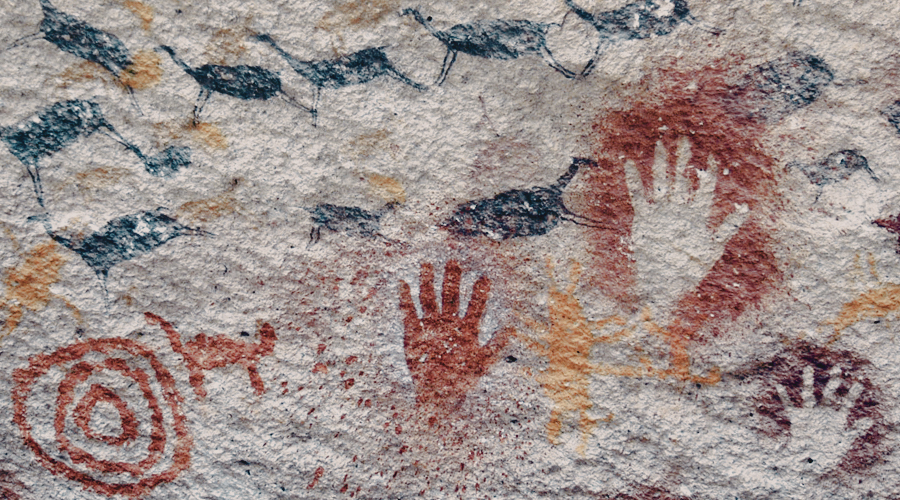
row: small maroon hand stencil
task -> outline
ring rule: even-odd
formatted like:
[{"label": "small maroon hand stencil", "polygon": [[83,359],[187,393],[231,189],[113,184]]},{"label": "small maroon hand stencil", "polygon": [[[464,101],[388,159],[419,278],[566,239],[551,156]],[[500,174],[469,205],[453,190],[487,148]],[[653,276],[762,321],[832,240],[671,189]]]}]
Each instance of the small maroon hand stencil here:
[{"label": "small maroon hand stencil", "polygon": [[426,263],[422,264],[420,294],[423,317],[418,316],[408,283],[400,282],[400,308],[404,317],[404,347],[407,364],[417,391],[417,402],[448,410],[459,404],[499,357],[499,353],[508,341],[510,332],[506,329],[499,331],[483,346],[478,342],[479,328],[490,289],[490,280],[483,276],[476,281],[465,316],[460,317],[460,284],[462,271],[458,263],[452,260],[447,263],[444,275],[442,295],[442,309],[438,308],[435,294],[433,265]]}]

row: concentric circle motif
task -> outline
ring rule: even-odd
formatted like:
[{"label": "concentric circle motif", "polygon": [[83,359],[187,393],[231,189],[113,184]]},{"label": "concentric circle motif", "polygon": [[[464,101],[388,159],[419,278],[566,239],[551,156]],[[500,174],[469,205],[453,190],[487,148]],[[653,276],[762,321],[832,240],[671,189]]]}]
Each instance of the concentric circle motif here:
[{"label": "concentric circle motif", "polygon": [[[176,389],[173,377],[148,348],[127,338],[86,340],[60,349],[53,353],[33,355],[27,368],[15,370],[13,376],[17,386],[13,389],[14,421],[21,431],[25,443],[37,456],[41,464],[55,474],[80,482],[88,489],[107,495],[140,496],[162,483],[171,481],[189,466],[192,441],[186,430],[185,418],[179,406],[182,400]],[[52,398],[55,387],[55,414],[48,414],[44,406],[28,402],[46,395]]]}]

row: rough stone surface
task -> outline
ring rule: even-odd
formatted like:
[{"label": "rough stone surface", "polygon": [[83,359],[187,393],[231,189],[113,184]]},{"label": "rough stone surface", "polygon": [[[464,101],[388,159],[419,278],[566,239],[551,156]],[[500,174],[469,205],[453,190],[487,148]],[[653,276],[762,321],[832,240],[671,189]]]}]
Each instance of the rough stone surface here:
[{"label": "rough stone surface", "polygon": [[0,498],[17,500],[398,498],[593,499],[890,499],[900,497],[897,384],[900,379],[900,154],[900,3],[868,0],[530,0],[459,2],[362,1],[0,0],[0,410]]}]

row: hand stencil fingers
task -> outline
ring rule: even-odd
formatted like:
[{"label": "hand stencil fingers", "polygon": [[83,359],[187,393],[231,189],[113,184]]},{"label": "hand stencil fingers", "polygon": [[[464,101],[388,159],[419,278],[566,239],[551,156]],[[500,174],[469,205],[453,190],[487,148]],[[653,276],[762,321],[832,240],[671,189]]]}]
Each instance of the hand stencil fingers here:
[{"label": "hand stencil fingers", "polygon": [[805,408],[811,408],[815,406],[816,402],[814,394],[814,370],[812,366],[806,366],[803,370],[802,378],[803,382],[801,393],[802,406]]},{"label": "hand stencil fingers", "polygon": [[676,147],[676,168],[673,189],[673,194],[679,202],[683,202],[687,200],[689,189],[689,184],[687,176],[687,169],[692,158],[691,147],[690,142],[687,137],[683,136],[677,140]]},{"label": "hand stencil fingers", "polygon": [[661,141],[657,141],[654,153],[654,161],[652,167],[653,178],[651,184],[651,199],[655,201],[660,201],[664,199],[668,191],[668,153]]},{"label": "hand stencil fingers", "polygon": [[473,330],[477,336],[481,318],[485,310],[487,300],[491,285],[491,281],[487,277],[483,276],[478,279],[474,285],[471,299],[470,299],[464,321],[465,328],[469,330]]},{"label": "hand stencil fingers", "polygon": [[697,191],[694,194],[694,202],[697,207],[702,209],[707,215],[713,203],[718,172],[718,164],[712,155],[708,155],[707,166],[706,170],[698,170],[697,173],[699,182]]},{"label": "hand stencil fingers", "polygon": [[784,407],[787,408],[790,406],[793,406],[790,398],[785,387],[783,385],[775,383],[775,387],[776,391]]},{"label": "hand stencil fingers", "polygon": [[737,234],[741,227],[746,221],[749,216],[749,210],[746,204],[736,205],[735,211],[726,216],[722,223],[717,230],[715,234],[716,238],[724,244],[728,242],[733,236]]},{"label": "hand stencil fingers", "polygon": [[859,382],[855,382],[850,388],[847,394],[841,404],[846,409],[852,409],[852,408],[860,397],[865,387]]},{"label": "hand stencil fingers", "polygon": [[400,309],[403,314],[403,319],[405,334],[404,344],[408,344],[408,341],[415,339],[408,337],[417,337],[421,335],[421,325],[412,297],[410,287],[405,281],[400,281]]},{"label": "hand stencil fingers", "polygon": [[429,263],[423,263],[421,268],[420,289],[419,294],[424,318],[439,316],[434,285],[434,271],[433,266]]},{"label": "hand stencil fingers", "polygon": [[638,171],[635,162],[631,160],[627,160],[624,165],[625,176],[626,184],[630,194],[633,208],[634,208],[636,213],[648,203],[644,195],[643,185]]},{"label": "hand stencil fingers", "polygon": [[822,398],[822,402],[825,403],[834,399],[834,394],[838,387],[842,384],[843,380],[841,378],[841,368],[838,366],[834,366],[829,372],[830,378],[823,390]]},{"label": "hand stencil fingers", "polygon": [[442,302],[441,307],[443,316],[455,316],[459,315],[460,285],[462,271],[460,266],[456,261],[450,260],[445,267],[442,292]]}]

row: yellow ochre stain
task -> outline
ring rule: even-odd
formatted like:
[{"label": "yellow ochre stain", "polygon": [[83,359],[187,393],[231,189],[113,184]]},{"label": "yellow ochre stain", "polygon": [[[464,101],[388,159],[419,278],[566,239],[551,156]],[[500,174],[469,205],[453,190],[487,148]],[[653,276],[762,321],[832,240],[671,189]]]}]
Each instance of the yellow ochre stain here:
[{"label": "yellow ochre stain", "polygon": [[[598,364],[590,361],[590,350],[596,344],[617,342],[633,333],[622,317],[614,316],[598,321],[591,321],[586,318],[583,308],[574,294],[581,271],[581,265],[575,262],[570,269],[570,283],[566,290],[559,290],[554,279],[549,258],[547,264],[551,277],[548,305],[549,327],[534,321],[522,319],[532,330],[545,332],[538,340],[516,333],[517,337],[533,350],[547,359],[548,367],[537,378],[554,405],[547,425],[548,440],[557,445],[564,417],[577,412],[582,441],[578,449],[582,455],[598,419],[591,419],[587,413],[593,406],[589,393],[590,376],[594,374],[638,378],[651,377],[663,379],[670,377],[677,380],[711,385],[721,381],[721,371],[714,366],[706,376],[693,375],[690,371],[691,360],[687,348],[687,339],[673,334],[651,321],[649,309],[643,309],[640,319],[645,329],[663,338],[669,345],[669,367],[664,369],[656,368],[647,356],[638,357],[639,366]],[[608,325],[615,326],[613,334],[596,336],[593,332]],[[601,421],[611,421],[612,413]],[[641,352],[640,346],[634,346],[635,352]]]},{"label": "yellow ochre stain", "polygon": [[125,68],[119,75],[119,81],[126,87],[136,90],[143,90],[154,86],[160,82],[163,75],[163,70],[161,64],[161,57],[155,52],[142,50],[138,52],[131,58],[132,64]]},{"label": "yellow ochre stain", "polygon": [[9,270],[4,280],[6,288],[5,295],[0,307],[8,309],[8,313],[5,323],[0,331],[0,339],[10,334],[19,324],[26,309],[36,313],[46,307],[52,298],[59,298],[72,310],[77,320],[81,321],[80,312],[64,298],[53,295],[49,287],[60,280],[59,271],[68,260],[57,252],[58,246],[55,242],[50,241],[36,246],[24,256],[24,262],[19,266]]},{"label": "yellow ochre stain", "polygon": [[587,416],[593,405],[589,393],[590,376],[596,371],[596,367],[590,360],[590,350],[595,343],[613,341],[625,334],[624,329],[608,337],[595,337],[592,330],[610,323],[624,326],[625,320],[616,316],[597,322],[587,320],[582,307],[574,295],[581,269],[580,264],[574,263],[570,270],[570,284],[566,290],[558,290],[553,274],[552,264],[548,261],[547,265],[551,278],[548,308],[550,323],[549,327],[532,322],[526,321],[532,329],[545,331],[538,342],[528,337],[517,335],[531,348],[548,359],[548,367],[537,378],[547,395],[554,403],[547,426],[548,438],[551,443],[558,444],[563,419],[573,413],[577,413],[582,441],[578,451],[583,454],[597,420]]},{"label": "yellow ochre stain", "polygon": [[220,150],[228,148],[228,143],[220,128],[212,123],[202,122],[194,124],[190,124],[186,127],[191,133],[191,135],[195,140],[212,149],[218,149]]},{"label": "yellow ochre stain", "polygon": [[143,3],[133,0],[125,0],[123,3],[124,7],[128,9],[140,19],[142,23],[142,28],[146,31],[150,31],[154,16],[153,8]]},{"label": "yellow ochre stain", "polygon": [[189,219],[200,222],[208,222],[234,212],[238,209],[238,203],[234,191],[236,187],[243,180],[239,179],[235,179],[229,187],[224,192],[209,198],[188,202],[179,206],[176,212],[179,218]]},{"label": "yellow ochre stain", "polygon": [[837,318],[825,323],[834,326],[834,333],[829,342],[833,342],[842,334],[843,330],[855,323],[864,319],[883,318],[894,312],[900,310],[900,285],[892,284],[866,292],[856,299],[844,304]]},{"label": "yellow ochre stain", "polygon": [[[645,308],[641,314],[640,320],[647,331],[655,334],[665,340],[669,346],[669,367],[664,369],[654,367],[651,360],[645,356],[638,359],[640,366],[622,366],[598,364],[596,374],[638,378],[651,377],[663,379],[670,377],[677,380],[710,385],[718,383],[721,379],[721,370],[717,367],[713,367],[707,376],[693,375],[690,370],[691,359],[687,349],[688,341],[687,337],[674,334],[667,329],[660,326],[651,320],[649,308]],[[641,346],[634,346],[635,352],[642,352]]]},{"label": "yellow ochre stain", "polygon": [[390,177],[372,173],[368,173],[366,176],[371,191],[375,195],[381,198],[388,203],[394,202],[404,204],[406,200],[406,195],[405,190],[400,182]]}]

